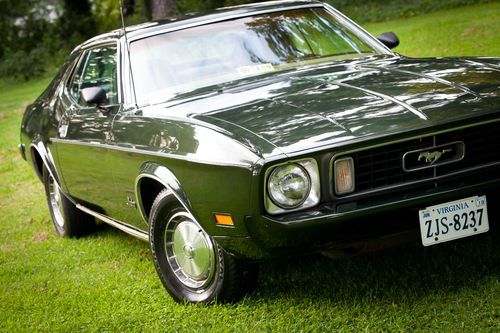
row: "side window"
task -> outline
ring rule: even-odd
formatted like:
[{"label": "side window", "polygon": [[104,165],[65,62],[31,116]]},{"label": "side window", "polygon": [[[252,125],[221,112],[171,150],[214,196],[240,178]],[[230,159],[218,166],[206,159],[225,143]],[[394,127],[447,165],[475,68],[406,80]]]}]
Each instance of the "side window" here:
[{"label": "side window", "polygon": [[103,46],[87,51],[83,56],[75,71],[72,79],[69,85],[69,92],[78,103],[83,106],[84,102],[81,98],[80,91],[85,88],[90,87],[100,87],[107,93],[108,104],[118,104],[117,93],[116,64],[116,47],[112,46]]}]

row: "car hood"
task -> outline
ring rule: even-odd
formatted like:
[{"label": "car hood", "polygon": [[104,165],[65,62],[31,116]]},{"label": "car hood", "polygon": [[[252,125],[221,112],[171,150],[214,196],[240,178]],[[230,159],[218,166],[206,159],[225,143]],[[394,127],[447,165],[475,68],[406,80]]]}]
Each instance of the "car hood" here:
[{"label": "car hood", "polygon": [[223,87],[217,93],[200,98],[193,97],[169,103],[169,114],[181,114],[223,129],[257,149],[264,156],[279,153],[290,155],[354,141],[381,137],[433,127],[452,122],[466,122],[468,118],[489,117],[498,110],[500,90],[500,59],[488,58],[413,59],[399,57],[373,58],[311,66],[260,78],[256,80]]}]

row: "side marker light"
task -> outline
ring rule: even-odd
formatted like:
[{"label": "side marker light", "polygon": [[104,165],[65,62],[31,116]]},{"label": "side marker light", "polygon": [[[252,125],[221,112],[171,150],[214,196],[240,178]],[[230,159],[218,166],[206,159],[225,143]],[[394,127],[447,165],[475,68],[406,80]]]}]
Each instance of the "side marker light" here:
[{"label": "side marker light", "polygon": [[217,225],[230,226],[234,226],[234,222],[230,214],[224,214],[216,213],[215,215],[214,213],[215,220]]}]

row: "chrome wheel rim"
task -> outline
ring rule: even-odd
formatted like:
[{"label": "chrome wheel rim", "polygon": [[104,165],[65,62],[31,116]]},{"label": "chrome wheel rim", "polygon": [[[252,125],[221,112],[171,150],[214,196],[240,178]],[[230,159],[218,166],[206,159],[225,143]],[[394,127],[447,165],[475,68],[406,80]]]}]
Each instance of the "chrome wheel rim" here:
[{"label": "chrome wheel rim", "polygon": [[165,251],[170,268],[180,282],[190,288],[197,289],[205,287],[211,283],[215,268],[215,259],[213,243],[209,237],[193,219],[190,215],[185,212],[180,212],[173,215],[168,222],[164,237]]},{"label": "chrome wheel rim", "polygon": [[49,196],[52,213],[53,213],[54,221],[59,227],[63,228],[65,223],[62,213],[62,194],[58,186],[51,175],[49,175]]}]

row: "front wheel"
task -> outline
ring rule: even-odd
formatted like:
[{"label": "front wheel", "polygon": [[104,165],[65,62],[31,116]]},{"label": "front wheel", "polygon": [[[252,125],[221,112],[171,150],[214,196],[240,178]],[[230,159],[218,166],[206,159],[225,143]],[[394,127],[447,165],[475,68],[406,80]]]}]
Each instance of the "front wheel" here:
[{"label": "front wheel", "polygon": [[258,274],[258,266],[241,261],[226,253],[201,227],[190,214],[176,199],[168,190],[163,190],[156,198],[151,209],[150,220],[150,245],[155,267],[162,282],[169,294],[178,302],[201,303],[209,303],[215,300],[222,302],[237,300],[255,287]]}]

